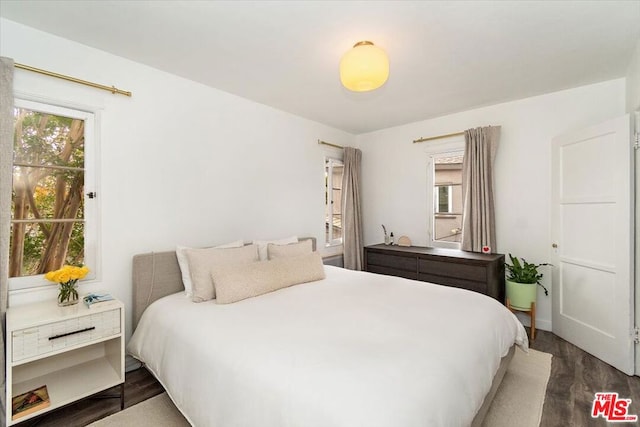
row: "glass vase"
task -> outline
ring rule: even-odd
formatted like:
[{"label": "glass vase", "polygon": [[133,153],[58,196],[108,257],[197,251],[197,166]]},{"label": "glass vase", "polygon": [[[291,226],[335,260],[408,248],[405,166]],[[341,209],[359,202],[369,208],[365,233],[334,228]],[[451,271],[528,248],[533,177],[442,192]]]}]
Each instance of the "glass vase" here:
[{"label": "glass vase", "polygon": [[78,291],[77,293],[76,286],[77,280],[73,280],[68,282],[62,283],[59,284],[59,292],[57,301],[59,307],[64,307],[77,304],[79,300]]},{"label": "glass vase", "polygon": [[58,302],[58,306],[60,307],[64,307],[73,305],[77,304],[79,300],[78,297],[70,297],[69,299],[60,301],[62,300],[59,299]]}]

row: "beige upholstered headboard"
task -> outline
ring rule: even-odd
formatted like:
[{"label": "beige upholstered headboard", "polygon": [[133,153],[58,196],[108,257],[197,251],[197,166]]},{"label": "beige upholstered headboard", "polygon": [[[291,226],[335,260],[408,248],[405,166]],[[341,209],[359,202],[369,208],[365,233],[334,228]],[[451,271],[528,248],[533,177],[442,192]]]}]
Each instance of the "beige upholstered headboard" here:
[{"label": "beige upholstered headboard", "polygon": [[[134,255],[132,269],[132,299],[133,329],[134,331],[144,310],[153,302],[158,299],[171,294],[179,292],[184,290],[181,274],[175,250],[165,252],[156,252]],[[312,245],[314,252],[316,249],[316,239],[312,237],[305,237],[298,240],[312,240]]]}]

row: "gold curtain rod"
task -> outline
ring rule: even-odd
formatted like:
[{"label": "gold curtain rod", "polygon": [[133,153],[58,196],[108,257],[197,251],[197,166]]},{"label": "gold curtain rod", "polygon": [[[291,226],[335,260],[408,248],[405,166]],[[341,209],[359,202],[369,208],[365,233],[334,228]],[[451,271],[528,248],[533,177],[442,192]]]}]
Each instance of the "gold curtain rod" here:
[{"label": "gold curtain rod", "polygon": [[119,89],[114,86],[109,87],[109,86],[99,84],[83,80],[69,76],[45,70],[41,69],[18,63],[14,63],[14,67],[17,68],[37,73],[73,82],[103,90],[109,91],[113,94],[119,94],[131,97],[132,93],[130,91],[126,91]]},{"label": "gold curtain rod", "polygon": [[464,135],[465,133],[463,130],[462,132],[458,132],[446,134],[430,137],[424,137],[414,140],[413,143],[419,143],[434,140],[446,138],[456,136]]},{"label": "gold curtain rod", "polygon": [[325,145],[340,149],[344,149],[344,147],[336,144],[334,144],[320,140],[318,138],[318,144]]}]

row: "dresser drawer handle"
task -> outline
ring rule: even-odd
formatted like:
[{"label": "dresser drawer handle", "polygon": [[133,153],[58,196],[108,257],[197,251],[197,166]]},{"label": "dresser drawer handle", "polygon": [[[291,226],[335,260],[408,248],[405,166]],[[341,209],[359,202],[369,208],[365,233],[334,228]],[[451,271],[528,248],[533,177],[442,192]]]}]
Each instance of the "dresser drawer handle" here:
[{"label": "dresser drawer handle", "polygon": [[96,329],[95,328],[95,326],[91,327],[90,327],[75,331],[67,333],[57,335],[47,338],[50,340],[52,340],[60,338],[71,335],[88,331]]}]

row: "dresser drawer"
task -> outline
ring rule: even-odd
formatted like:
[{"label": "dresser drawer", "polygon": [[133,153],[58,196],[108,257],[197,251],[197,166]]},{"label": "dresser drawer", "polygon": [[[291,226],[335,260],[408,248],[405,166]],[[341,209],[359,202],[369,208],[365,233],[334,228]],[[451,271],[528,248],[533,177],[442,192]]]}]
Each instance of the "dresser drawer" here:
[{"label": "dresser drawer", "polygon": [[416,271],[401,270],[388,267],[369,265],[367,271],[373,273],[381,274],[406,278],[416,280],[418,275]]},{"label": "dresser drawer", "polygon": [[483,282],[487,280],[487,271],[485,266],[446,262],[429,259],[419,259],[418,264],[418,270],[420,274],[426,274],[440,276],[445,276],[451,278],[456,278],[474,281]]},{"label": "dresser drawer", "polygon": [[418,280],[434,283],[442,285],[460,288],[477,292],[484,294],[488,294],[487,283],[483,282],[479,282],[473,281],[452,277],[439,276],[427,274],[418,274]]},{"label": "dresser drawer", "polygon": [[384,254],[373,252],[367,252],[367,266],[370,267],[376,266],[394,268],[392,269],[407,271],[415,273],[417,272],[417,262],[416,257],[397,255]]},{"label": "dresser drawer", "polygon": [[119,308],[111,310],[29,328],[12,331],[12,361],[18,361],[56,351],[79,344],[119,334],[122,327],[120,323],[121,317]]}]

